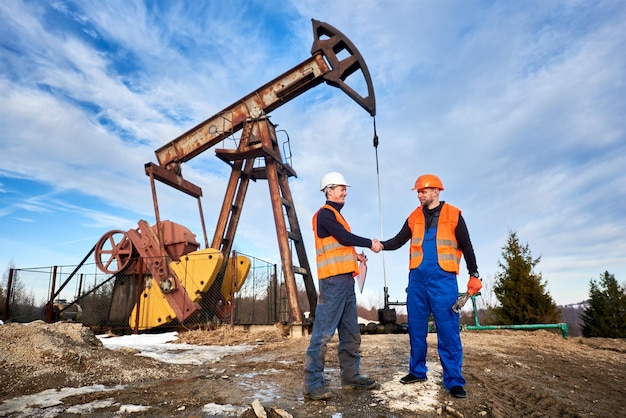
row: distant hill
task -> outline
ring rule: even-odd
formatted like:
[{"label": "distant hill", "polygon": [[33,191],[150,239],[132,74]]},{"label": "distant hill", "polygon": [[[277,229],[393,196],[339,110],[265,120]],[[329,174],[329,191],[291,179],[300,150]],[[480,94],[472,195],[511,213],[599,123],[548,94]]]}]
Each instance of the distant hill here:
[{"label": "distant hill", "polygon": [[581,334],[582,321],[580,317],[585,309],[589,306],[588,301],[583,301],[578,303],[559,306],[562,312],[561,317],[561,322],[568,324],[568,334],[573,337],[580,336]]}]

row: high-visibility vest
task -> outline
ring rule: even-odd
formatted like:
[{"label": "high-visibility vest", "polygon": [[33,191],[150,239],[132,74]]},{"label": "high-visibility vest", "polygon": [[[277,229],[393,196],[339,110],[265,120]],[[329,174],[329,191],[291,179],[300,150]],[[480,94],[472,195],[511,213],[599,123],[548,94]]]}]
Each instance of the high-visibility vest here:
[{"label": "high-visibility vest", "polygon": [[[332,235],[324,238],[319,238],[317,231],[317,224],[318,210],[313,217],[312,221],[315,240],[316,256],[318,279],[322,279],[341,274],[351,273],[355,277],[358,273],[358,264],[356,250],[351,246],[345,246],[339,243]],[[325,208],[332,210],[335,214],[337,220],[347,231],[351,231],[350,227],[339,211],[329,205],[324,205],[320,210]]]},{"label": "high-visibility vest", "polygon": [[[436,236],[436,245],[438,257],[438,263],[443,270],[449,272],[459,273],[462,251],[459,249],[455,234],[455,229],[458,223],[461,212],[458,208],[444,203],[441,209],[438,220]],[[417,268],[421,263],[423,259],[423,251],[422,247],[425,233],[425,218],[422,209],[422,205],[410,214],[408,221],[409,227],[412,232],[410,251],[409,269]]]}]

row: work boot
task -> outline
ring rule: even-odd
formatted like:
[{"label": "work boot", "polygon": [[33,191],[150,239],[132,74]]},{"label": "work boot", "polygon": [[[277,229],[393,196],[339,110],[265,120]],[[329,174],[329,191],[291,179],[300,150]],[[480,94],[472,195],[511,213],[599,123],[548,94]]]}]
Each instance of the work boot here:
[{"label": "work boot", "polygon": [[324,387],[320,387],[315,389],[308,393],[304,394],[305,399],[314,400],[324,400],[331,399],[333,395],[332,394],[329,390]]},{"label": "work boot", "polygon": [[455,386],[450,389],[450,393],[453,397],[458,398],[465,398],[467,397],[467,393],[466,392],[462,386]]},{"label": "work boot", "polygon": [[355,381],[351,382],[342,384],[342,389],[355,390],[368,390],[376,388],[377,382],[373,379],[361,376]]},{"label": "work boot", "polygon": [[405,384],[411,384],[420,382],[424,382],[428,380],[427,377],[418,377],[410,373],[400,379],[400,383]]}]

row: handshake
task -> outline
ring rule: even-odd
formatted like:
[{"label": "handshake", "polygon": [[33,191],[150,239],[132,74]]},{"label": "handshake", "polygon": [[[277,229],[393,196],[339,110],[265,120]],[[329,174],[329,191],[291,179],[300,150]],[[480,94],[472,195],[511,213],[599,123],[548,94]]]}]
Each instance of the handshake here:
[{"label": "handshake", "polygon": [[372,245],[370,249],[375,253],[378,253],[384,249],[384,248],[383,244],[377,239],[376,238],[372,239]]}]

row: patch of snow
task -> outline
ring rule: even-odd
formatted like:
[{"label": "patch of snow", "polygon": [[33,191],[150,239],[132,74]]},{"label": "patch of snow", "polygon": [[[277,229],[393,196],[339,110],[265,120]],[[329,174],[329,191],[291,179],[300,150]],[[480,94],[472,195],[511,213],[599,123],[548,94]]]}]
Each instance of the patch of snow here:
[{"label": "patch of snow", "polygon": [[262,402],[270,402],[281,398],[279,387],[271,380],[265,380],[265,379],[250,381],[249,380],[258,375],[266,376],[273,373],[280,373],[273,369],[261,372],[254,372],[241,375],[248,379],[239,383],[239,386],[249,389],[254,389],[256,394],[252,397],[244,397],[241,399],[257,399]]},{"label": "patch of snow", "polygon": [[142,412],[146,411],[151,408],[150,406],[138,405],[122,405],[119,410],[118,412],[121,413],[131,413]]},{"label": "patch of snow", "polygon": [[136,349],[140,351],[139,356],[149,357],[162,362],[174,364],[188,364],[199,365],[219,361],[225,355],[253,350],[254,346],[245,345],[229,346],[203,346],[187,344],[170,344],[169,342],[174,341],[178,339],[177,332],[169,332],[160,334],[135,334],[116,337],[104,335],[98,337],[105,347],[111,349],[118,349],[126,347]]},{"label": "patch of snow", "polygon": [[204,405],[202,410],[210,416],[237,416],[241,414],[247,410],[247,407],[240,407],[234,406],[230,404],[223,405],[212,403]]},{"label": "patch of snow", "polygon": [[118,406],[119,404],[113,398],[109,398],[105,400],[98,400],[90,402],[85,404],[72,406],[68,407],[65,411],[65,413],[78,414],[82,415],[86,415],[95,410],[100,409],[108,408],[112,406]]},{"label": "patch of snow", "polygon": [[[120,390],[125,388],[124,384],[112,387],[107,387],[103,385],[93,385],[77,388],[63,388],[59,390],[53,389],[49,389],[33,395],[27,395],[6,400],[0,404],[0,416],[11,413],[20,413],[26,416],[36,415],[42,408],[49,412],[51,407],[59,406],[63,404],[62,399],[67,397],[97,392]],[[63,407],[60,412],[64,409]]]},{"label": "patch of snow", "polygon": [[390,381],[381,384],[380,389],[373,391],[373,397],[379,401],[387,404],[390,409],[395,410],[405,410],[415,412],[432,412],[438,407],[440,403],[438,399],[440,391],[442,390],[442,368],[439,362],[427,362],[427,366],[429,370],[428,381],[406,385],[399,382],[400,378],[404,376],[404,372],[394,375]]}]

